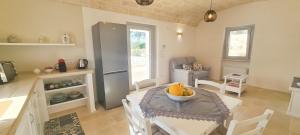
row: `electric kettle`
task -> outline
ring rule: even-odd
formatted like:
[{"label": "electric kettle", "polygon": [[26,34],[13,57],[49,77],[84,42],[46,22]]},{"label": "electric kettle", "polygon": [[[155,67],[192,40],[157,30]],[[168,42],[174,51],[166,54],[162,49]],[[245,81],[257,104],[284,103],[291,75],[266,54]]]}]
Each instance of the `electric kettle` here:
[{"label": "electric kettle", "polygon": [[88,66],[88,60],[86,59],[79,59],[77,66],[77,69],[86,69]]}]

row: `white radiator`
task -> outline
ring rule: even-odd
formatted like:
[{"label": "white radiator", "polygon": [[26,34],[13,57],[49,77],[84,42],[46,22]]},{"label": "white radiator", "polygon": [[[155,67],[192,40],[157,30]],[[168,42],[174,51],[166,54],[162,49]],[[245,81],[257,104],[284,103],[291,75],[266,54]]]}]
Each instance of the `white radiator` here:
[{"label": "white radiator", "polygon": [[232,66],[224,65],[223,68],[222,72],[223,74],[222,73],[223,76],[234,73],[239,74],[248,74],[248,71],[249,69],[245,67]]}]

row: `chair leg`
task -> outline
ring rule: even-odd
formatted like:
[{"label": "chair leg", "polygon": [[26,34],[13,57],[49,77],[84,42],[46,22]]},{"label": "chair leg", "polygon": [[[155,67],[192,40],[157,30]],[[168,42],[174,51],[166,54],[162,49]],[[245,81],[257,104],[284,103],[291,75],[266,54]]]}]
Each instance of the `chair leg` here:
[{"label": "chair leg", "polygon": [[216,130],[218,135],[226,135],[226,130],[224,126],[222,125],[220,125]]},{"label": "chair leg", "polygon": [[226,120],[225,127],[228,128],[230,123],[233,119],[234,115],[233,117],[233,113],[230,113],[227,119]]}]

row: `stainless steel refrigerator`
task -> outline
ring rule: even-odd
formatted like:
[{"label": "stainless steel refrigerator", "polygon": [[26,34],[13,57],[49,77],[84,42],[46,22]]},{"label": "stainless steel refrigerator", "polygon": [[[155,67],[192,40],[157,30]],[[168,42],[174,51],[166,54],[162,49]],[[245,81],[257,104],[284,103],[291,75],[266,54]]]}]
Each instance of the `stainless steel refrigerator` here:
[{"label": "stainless steel refrigerator", "polygon": [[97,94],[99,103],[104,106],[105,109],[109,109],[120,106],[122,105],[121,100],[124,99],[129,92],[129,85],[128,62],[127,37],[127,29],[126,25],[122,24],[106,23],[100,22],[92,26],[93,42],[95,62],[95,74]]}]

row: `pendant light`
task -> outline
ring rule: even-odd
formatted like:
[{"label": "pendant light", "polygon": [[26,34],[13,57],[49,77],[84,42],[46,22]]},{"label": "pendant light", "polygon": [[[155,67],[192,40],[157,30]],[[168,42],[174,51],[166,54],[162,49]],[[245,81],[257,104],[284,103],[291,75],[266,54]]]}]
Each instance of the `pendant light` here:
[{"label": "pendant light", "polygon": [[211,1],[210,9],[205,13],[204,17],[204,21],[207,22],[213,22],[217,19],[217,15],[216,10],[215,12],[212,8],[212,0]]},{"label": "pendant light", "polygon": [[152,4],[154,0],[136,0],[136,3],[142,6],[147,6]]}]

